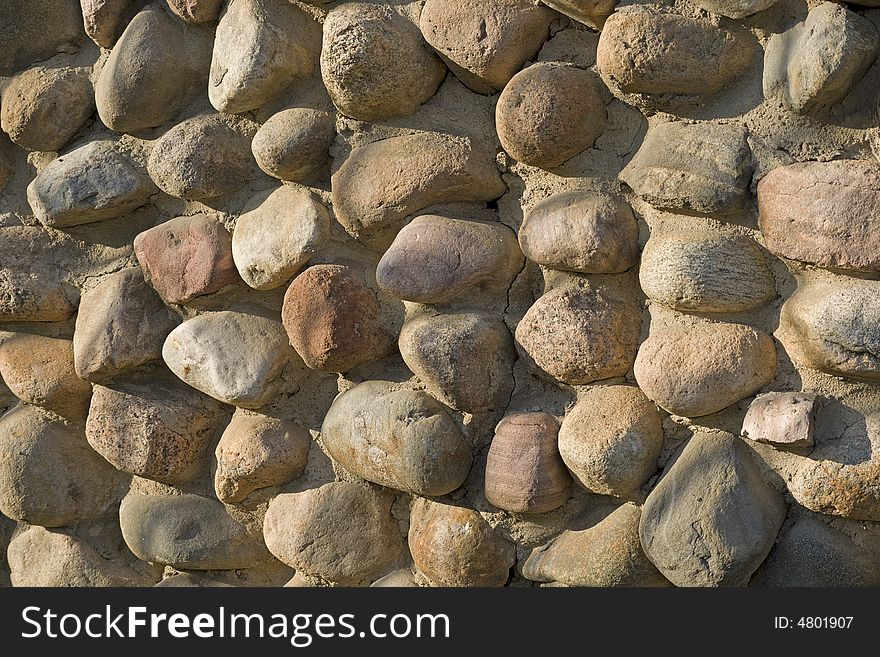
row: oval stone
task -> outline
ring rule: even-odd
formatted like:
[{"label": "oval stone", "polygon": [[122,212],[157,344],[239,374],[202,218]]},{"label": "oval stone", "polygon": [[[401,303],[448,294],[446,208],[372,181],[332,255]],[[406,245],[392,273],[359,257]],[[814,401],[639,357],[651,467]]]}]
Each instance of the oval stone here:
[{"label": "oval stone", "polygon": [[268,119],[257,131],[251,144],[252,152],[259,167],[267,174],[285,181],[308,182],[324,169],[329,159],[329,151],[336,136],[335,115],[327,111],[304,108],[291,108],[280,111]]}]

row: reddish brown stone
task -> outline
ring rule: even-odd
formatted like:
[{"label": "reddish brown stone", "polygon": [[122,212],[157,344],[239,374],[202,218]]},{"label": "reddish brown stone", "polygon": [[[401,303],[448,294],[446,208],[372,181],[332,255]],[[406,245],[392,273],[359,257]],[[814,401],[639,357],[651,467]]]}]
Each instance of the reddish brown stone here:
[{"label": "reddish brown stone", "polygon": [[139,234],[134,241],[135,253],[150,283],[167,303],[182,304],[196,297],[218,291],[225,286],[238,282],[240,278],[233,261],[230,235],[222,224],[202,214],[178,217]]},{"label": "reddish brown stone", "polygon": [[282,311],[282,319],[292,345],[310,368],[333,372],[344,372],[360,365],[375,361],[390,352],[396,339],[382,322],[380,304],[376,292],[366,285],[361,276],[349,267],[338,265],[318,265],[309,268],[296,278],[287,290]]}]

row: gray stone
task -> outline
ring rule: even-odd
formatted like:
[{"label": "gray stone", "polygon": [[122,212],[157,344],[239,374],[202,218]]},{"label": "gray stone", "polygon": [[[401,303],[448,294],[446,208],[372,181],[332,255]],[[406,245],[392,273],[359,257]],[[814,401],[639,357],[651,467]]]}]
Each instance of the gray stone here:
[{"label": "gray stone", "polygon": [[323,43],[320,62],[323,81],[336,107],[346,116],[363,121],[378,121],[411,114],[423,103],[433,96],[446,74],[446,68],[424,40],[417,27],[409,20],[388,6],[350,2],[333,8],[326,16],[323,29]]},{"label": "gray stone", "polygon": [[772,392],[757,396],[752,403],[743,421],[742,436],[755,441],[769,444],[780,449],[796,448],[811,448],[814,443],[816,402],[816,395],[808,393],[794,392]]},{"label": "gray stone", "polygon": [[37,219],[45,226],[59,228],[94,222],[121,216],[147,203],[155,188],[148,177],[123,153],[111,141],[93,141],[59,157],[44,168],[28,186],[27,191],[28,201]]},{"label": "gray stone", "polygon": [[638,195],[658,208],[693,213],[730,215],[742,211],[750,199],[749,187],[753,167],[746,129],[736,125],[690,124],[675,122],[660,124],[650,129],[640,149],[618,176]]},{"label": "gray stone", "polygon": [[271,117],[259,128],[251,144],[252,152],[259,167],[269,175],[286,181],[309,182],[326,167],[329,157],[329,151],[336,136],[336,127],[335,116],[328,111],[305,108],[291,108],[280,111]]},{"label": "gray stone", "polygon": [[95,43],[103,48],[112,48],[127,24],[144,3],[144,0],[80,0],[84,25],[86,33]]},{"label": "gray stone", "polygon": [[552,269],[588,273],[620,273],[629,269],[638,262],[639,250],[638,239],[639,229],[630,207],[623,199],[602,192],[573,191],[553,194],[528,210],[518,233],[520,246],[527,259]]},{"label": "gray stone", "polygon": [[782,496],[764,482],[749,450],[739,438],[723,433],[696,433],[688,442],[681,454],[646,500],[639,526],[641,543],[648,557],[668,580],[678,586],[744,586],[770,551],[788,510]]},{"label": "gray stone", "polygon": [[613,13],[616,5],[616,0],[542,0],[542,3],[575,20],[597,29],[601,30],[607,17]]},{"label": "gray stone", "polygon": [[280,322],[259,316],[230,311],[222,311],[201,315],[186,321],[169,334],[163,347],[162,354],[166,364],[184,382],[223,402],[246,408],[258,408],[269,402],[278,392],[282,383],[280,376],[290,357],[290,347],[284,327]]},{"label": "gray stone", "polygon": [[0,76],[7,76],[39,60],[47,59],[58,52],[73,52],[83,37],[83,23],[79,5],[76,0],[4,0],[0,5]]},{"label": "gray stone", "polygon": [[423,392],[410,390],[385,381],[366,381],[339,395],[334,401],[326,415],[321,430],[322,446],[336,462],[351,473],[378,484],[417,495],[445,495],[462,485],[470,470],[472,459],[469,447],[446,408]]},{"label": "gray stone", "polygon": [[766,10],[775,4],[778,0],[695,0],[694,4],[707,11],[718,15],[736,19],[740,19]]},{"label": "gray stone", "polygon": [[73,348],[77,375],[83,379],[98,383],[112,380],[130,369],[151,361],[160,360],[162,347],[167,336],[179,322],[179,318],[169,311],[153,288],[145,282],[142,271],[136,268],[129,268],[107,276],[99,284],[82,295],[73,338]]},{"label": "gray stone", "polygon": [[195,23],[200,23],[211,22],[217,19],[225,3],[224,0],[167,0],[168,7],[178,16],[186,22]]}]

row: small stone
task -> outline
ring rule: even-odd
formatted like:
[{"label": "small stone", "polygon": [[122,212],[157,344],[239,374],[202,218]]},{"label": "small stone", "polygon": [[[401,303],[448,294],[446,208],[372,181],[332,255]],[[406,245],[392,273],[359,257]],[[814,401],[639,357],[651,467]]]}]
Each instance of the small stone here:
[{"label": "small stone", "polygon": [[472,90],[484,94],[492,94],[504,87],[527,60],[533,59],[548,36],[549,27],[554,17],[553,12],[525,0],[427,0],[420,15],[420,27],[425,38],[437,51],[457,77]]},{"label": "small stone", "polygon": [[238,408],[222,435],[215,452],[217,467],[214,480],[216,494],[221,501],[229,504],[240,502],[257,489],[284,484],[301,475],[304,471],[312,438],[308,431],[293,422]]},{"label": "small stone", "polygon": [[93,88],[89,79],[90,68],[55,68],[35,67],[26,70],[13,77],[2,91],[2,111],[0,115],[0,126],[17,146],[34,151],[58,151],[74,136],[90,117],[95,108]]},{"label": "small stone", "polygon": [[107,382],[137,366],[161,359],[161,349],[167,335],[179,323],[179,319],[169,311],[157,294],[145,281],[141,269],[129,268],[107,276],[99,284],[82,295],[73,340],[76,373],[80,378],[97,383]]},{"label": "small stone", "polygon": [[630,6],[617,11],[608,18],[601,32],[597,52],[597,68],[607,83],[625,93],[642,94],[665,94],[707,96],[720,91],[727,83],[745,70],[752,60],[752,51],[747,42],[732,31],[704,20],[663,13],[652,8],[641,6]]},{"label": "small stone", "polygon": [[631,304],[609,298],[602,291],[558,288],[546,293],[532,305],[517,326],[515,336],[518,351],[532,369],[557,381],[571,385],[583,385],[594,381],[625,375],[631,366],[636,354],[641,325],[640,310]]},{"label": "small stone", "polygon": [[664,576],[677,586],[745,586],[770,551],[787,513],[787,507],[781,495],[766,484],[752,459],[751,452],[740,439],[725,433],[696,433],[688,442],[681,454],[648,497],[642,510],[639,532],[644,552]]},{"label": "small stone", "polygon": [[251,568],[271,561],[272,557],[266,548],[258,527],[250,525],[249,517],[215,500],[191,494],[169,496],[147,495],[130,492],[122,501],[119,512],[120,524],[123,537],[130,550],[143,561],[174,566],[180,569],[203,570],[227,570]]},{"label": "small stone", "polygon": [[36,218],[45,226],[58,228],[67,227],[119,217],[147,203],[155,188],[148,177],[136,166],[129,157],[118,150],[112,141],[94,141],[65,154],[48,164],[27,187],[27,198]]},{"label": "small stone", "polygon": [[172,196],[189,200],[201,200],[213,198],[234,192],[246,184],[250,178],[253,160],[250,146],[253,130],[248,122],[217,115],[201,115],[177,124],[156,141],[149,158],[147,168],[150,176],[161,190]]},{"label": "small stone", "polygon": [[731,215],[742,211],[750,200],[749,188],[753,168],[751,151],[748,144],[746,128],[734,125],[690,124],[674,122],[660,124],[650,129],[640,149],[618,176],[639,196],[658,208],[690,213]]},{"label": "small stone", "polygon": [[151,586],[156,580],[104,556],[86,541],[71,535],[51,531],[39,526],[32,526],[11,541],[8,550],[12,584],[17,587],[118,587]]},{"label": "small stone", "polygon": [[750,582],[750,586],[789,587],[839,587],[876,586],[880,585],[877,567],[877,558],[872,552],[856,545],[848,536],[813,516],[802,516],[784,533]]},{"label": "small stone", "polygon": [[200,93],[204,93],[210,59],[212,31],[190,26],[162,10],[158,5],[148,4],[126,27],[100,72],[95,89],[95,98],[100,119],[110,129],[119,132],[134,132],[165,124]]},{"label": "small stone", "polygon": [[516,354],[511,335],[502,320],[480,313],[455,313],[436,315],[418,315],[408,320],[401,330],[398,343],[401,355],[409,368],[425,385],[428,392],[443,403],[455,409],[475,413],[505,408],[514,386],[512,370]]},{"label": "small stone", "polygon": [[411,511],[408,541],[414,562],[433,586],[450,587],[500,587],[506,583],[515,560],[515,546],[497,532],[475,511],[469,508],[449,505],[417,498]]},{"label": "small stone", "polygon": [[314,253],[324,245],[330,234],[330,215],[315,195],[305,189],[286,186],[258,194],[248,202],[236,223],[231,244],[233,259],[242,278],[250,287],[262,290],[275,288],[284,284],[305,265]]},{"label": "small stone", "polygon": [[134,239],[134,251],[148,281],[166,303],[184,304],[199,296],[215,292],[240,280],[234,264],[231,238],[223,224],[203,214],[173,218],[140,234]]},{"label": "small stone", "polygon": [[616,0],[542,0],[542,3],[577,21],[599,30],[603,27],[606,20],[614,11],[616,4]]},{"label": "small stone", "polygon": [[246,408],[258,408],[268,403],[279,391],[282,383],[280,376],[289,359],[290,354],[287,336],[281,323],[264,317],[231,311],[222,311],[200,315],[186,321],[169,334],[162,351],[165,363],[184,382],[225,403]]},{"label": "small stone", "polygon": [[633,372],[638,385],[651,400],[670,413],[686,417],[698,417],[718,412],[755,393],[773,380],[776,370],[776,353],[772,339],[763,332],[744,325],[718,322],[696,317],[677,315],[669,318],[657,316],[652,318],[650,333],[639,349]]},{"label": "small stone", "polygon": [[743,421],[742,436],[758,442],[767,443],[781,449],[794,448],[810,448],[814,445],[816,395],[798,392],[773,392],[760,395],[753,401]]},{"label": "small stone", "polygon": [[83,36],[83,20],[77,0],[4,0],[0,5],[0,76],[8,76],[36,61],[50,58],[58,52],[73,52]]},{"label": "small stone", "polygon": [[22,405],[6,413],[0,420],[0,512],[13,520],[46,527],[57,527],[71,525],[99,516],[112,502],[119,480],[115,469],[88,446],[81,429],[35,406]]},{"label": "small stone", "polygon": [[268,119],[257,131],[251,144],[252,152],[259,167],[267,174],[285,181],[310,182],[326,165],[329,158],[329,151],[336,136],[336,127],[335,116],[328,111],[303,108],[292,108],[278,112]]},{"label": "small stone", "polygon": [[414,588],[418,587],[414,580],[412,572],[407,569],[400,569],[392,572],[378,579],[371,584],[370,587],[410,588]]},{"label": "small stone", "polygon": [[185,21],[191,23],[199,23],[212,22],[218,18],[224,5],[224,0],[167,0],[168,7],[178,16]]},{"label": "small stone", "polygon": [[758,183],[757,190],[760,227],[768,250],[777,256],[807,262],[822,267],[869,272],[880,271],[880,219],[875,210],[880,201],[880,169],[875,162],[848,160],[839,161],[798,163],[773,169]]},{"label": "small stone", "polygon": [[398,226],[404,218],[432,205],[451,202],[488,201],[500,197],[507,189],[496,168],[494,153],[475,143],[469,138],[437,133],[417,133],[378,141],[354,149],[332,177],[333,206],[337,219],[348,232],[356,236],[365,236]]},{"label": "small stone", "polygon": [[638,530],[642,510],[633,503],[626,503],[616,509],[600,522],[586,529],[564,531],[548,545],[533,549],[521,567],[525,578],[539,582],[558,582],[568,586],[589,587],[643,587],[670,586],[668,582],[648,559],[641,548]]},{"label": "small stone", "polygon": [[378,121],[411,114],[435,94],[446,73],[446,67],[434,54],[411,21],[387,6],[356,3],[347,3],[331,9],[324,22],[322,47],[320,63],[323,82],[336,107],[345,115],[361,121]]},{"label": "small stone", "polygon": [[396,564],[403,557],[403,541],[395,519],[391,515],[392,495],[351,482],[331,482],[302,492],[278,495],[269,505],[264,522],[265,541],[271,552],[281,561],[308,575],[336,584],[351,585],[367,583]]},{"label": "small stone", "polygon": [[795,113],[804,114],[828,108],[839,103],[864,76],[880,52],[880,35],[871,20],[835,3],[824,2],[810,9],[804,22],[798,23],[785,32],[772,35],[766,49],[763,79],[764,94],[766,98],[780,101]]},{"label": "small stone", "polygon": [[3,260],[0,264],[0,321],[6,322],[29,321],[65,321],[75,312],[78,301],[75,290],[62,280],[61,263],[66,242],[59,233],[32,226],[0,227],[0,250],[3,254]]},{"label": "small stone", "polygon": [[310,75],[315,69],[320,48],[321,28],[310,16],[287,0],[236,0],[227,4],[220,17],[216,32],[208,91],[210,102],[219,112],[240,113],[259,108],[283,92],[294,80]]},{"label": "small stone", "polygon": [[389,327],[385,326],[377,293],[366,284],[361,273],[343,265],[316,265],[307,269],[293,280],[285,295],[282,311],[282,320],[291,344],[309,368],[331,372],[346,372],[360,365],[375,362],[393,350],[395,338]]},{"label": "small stone", "polygon": [[485,494],[488,501],[498,508],[517,513],[545,513],[561,506],[570,498],[571,480],[557,448],[558,424],[552,415],[542,412],[508,414],[498,423],[487,457],[485,476]]},{"label": "small stone", "polygon": [[775,4],[778,0],[695,0],[694,4],[699,7],[711,13],[735,19],[741,19],[763,11],[769,8]]},{"label": "small stone", "polygon": [[142,0],[80,0],[85,30],[90,39],[103,48],[111,48],[137,10],[141,9]]},{"label": "small stone", "polygon": [[729,237],[715,231],[687,230],[652,235],[643,249],[639,277],[642,290],[652,300],[678,310],[702,312],[738,312],[759,308],[771,300],[776,294],[774,278],[754,240],[740,237]]},{"label": "small stone", "polygon": [[777,335],[791,358],[797,364],[837,376],[870,381],[880,381],[880,282],[847,278],[847,279],[801,285],[782,307]]},{"label": "small stone", "polygon": [[660,416],[656,408],[638,388],[633,386],[616,385],[593,388],[584,393],[564,418],[559,434],[559,451],[564,462],[576,481],[585,488],[598,494],[625,497],[640,489],[657,470],[657,463],[663,444],[663,430]]},{"label": "small stone", "polygon": [[326,415],[321,430],[323,447],[336,462],[351,473],[378,484],[417,495],[444,495],[456,489],[464,482],[471,468],[472,459],[469,447],[446,408],[423,392],[400,388],[387,381],[366,381],[339,395],[334,401]]},{"label": "small stone", "polygon": [[514,76],[501,93],[496,108],[496,129],[503,148],[512,157],[523,164],[551,170],[591,146],[602,132],[607,122],[606,108],[597,77],[591,72],[566,64],[541,62],[531,65]]},{"label": "small stone", "polygon": [[639,228],[629,205],[621,198],[601,192],[572,191],[554,194],[535,205],[527,212],[518,234],[521,249],[528,259],[551,269],[589,273],[621,273],[631,268],[638,262],[639,252],[638,238]]},{"label": "small stone", "polygon": [[0,148],[0,191],[2,191],[11,180],[15,173],[15,163],[12,158],[9,148]]},{"label": "small stone", "polygon": [[12,392],[24,402],[42,407],[66,418],[76,420],[84,418],[87,412],[92,390],[89,383],[80,379],[74,369],[74,345],[68,340],[18,333],[5,340],[0,346],[0,376]]},{"label": "small stone", "polygon": [[421,303],[441,303],[457,297],[472,295],[481,289],[506,290],[523,265],[523,259],[514,232],[501,223],[455,219],[437,215],[419,215],[401,230],[378,264],[376,274],[378,286],[399,299]]},{"label": "small stone", "polygon": [[153,379],[147,384],[117,384],[113,387],[95,386],[86,427],[86,437],[90,445],[117,469],[142,477],[170,484],[180,484],[190,481],[204,469],[208,447],[223,417],[223,412],[219,405],[192,389],[177,382]]}]

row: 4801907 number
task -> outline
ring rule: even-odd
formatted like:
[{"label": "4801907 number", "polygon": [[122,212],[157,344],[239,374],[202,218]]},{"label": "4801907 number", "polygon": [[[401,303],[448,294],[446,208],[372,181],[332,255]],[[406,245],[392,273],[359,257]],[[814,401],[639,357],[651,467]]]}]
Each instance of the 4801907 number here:
[{"label": "4801907 number", "polygon": [[848,629],[851,627],[854,617],[850,616],[830,617],[822,617],[818,616],[814,617],[807,616],[796,619],[780,616],[774,617],[774,629],[790,629],[794,628],[805,629]]}]

